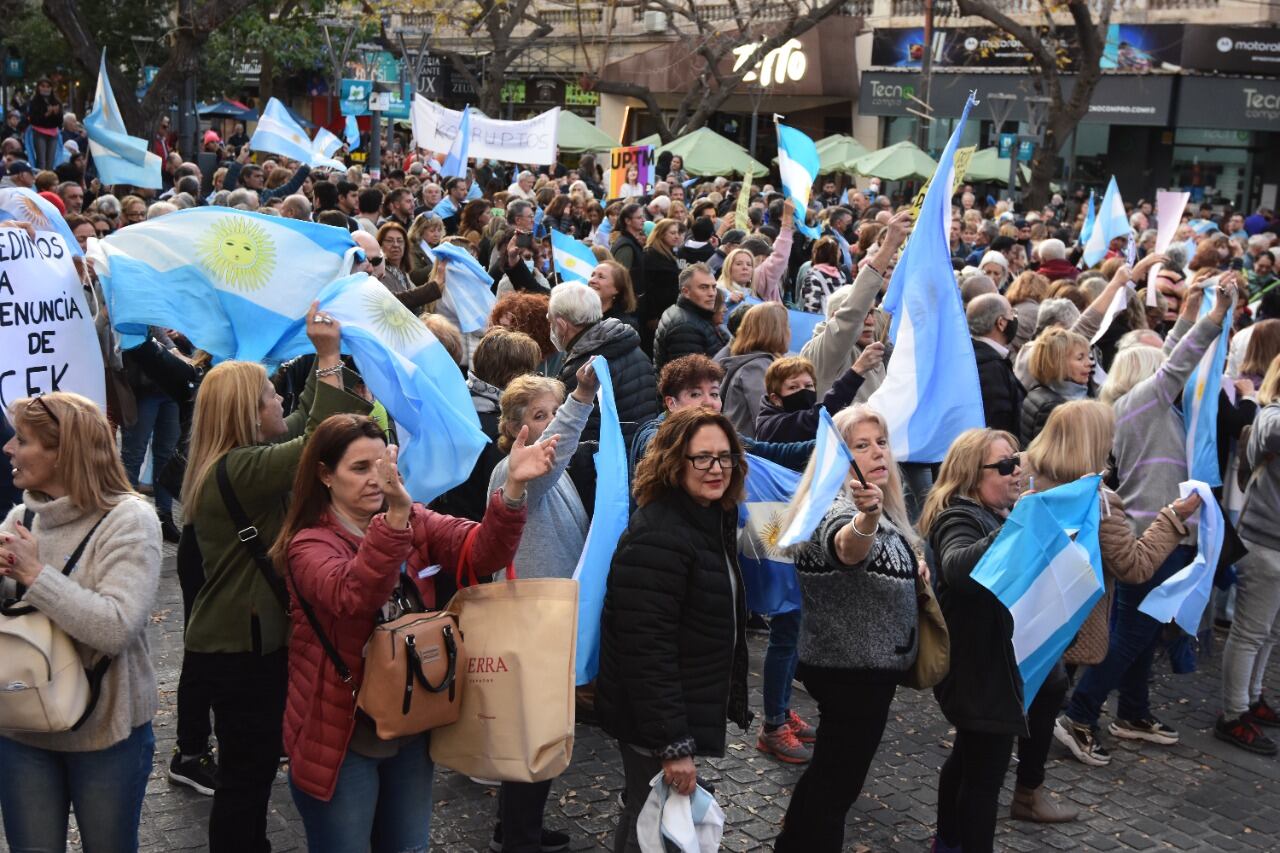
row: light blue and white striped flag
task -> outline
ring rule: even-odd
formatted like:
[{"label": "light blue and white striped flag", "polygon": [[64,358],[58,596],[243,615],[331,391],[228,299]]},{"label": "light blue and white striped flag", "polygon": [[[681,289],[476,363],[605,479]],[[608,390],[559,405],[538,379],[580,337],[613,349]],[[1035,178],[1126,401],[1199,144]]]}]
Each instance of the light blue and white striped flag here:
[{"label": "light blue and white striped flag", "polygon": [[489,315],[497,299],[491,289],[493,280],[486,270],[464,249],[451,243],[442,243],[433,249],[423,240],[419,246],[432,261],[442,260],[446,263],[445,276],[445,291],[442,299],[443,307],[453,314],[463,334],[487,329]]},{"label": "light blue and white striped flag", "polygon": [[886,418],[893,454],[900,462],[941,462],[956,437],[967,429],[985,427],[985,417],[973,346],[950,258],[949,235],[955,152],[975,97],[971,94],[940,158],[938,168],[928,188],[913,233],[892,276],[882,307],[893,315],[889,333],[894,345],[885,380],[867,401]]},{"label": "light blue and white striped flag", "polygon": [[1029,707],[1051,669],[1068,647],[1104,590],[1098,534],[1100,519],[1100,477],[1095,474],[1044,492],[1025,495],[1018,501],[995,540],[970,574],[973,580],[990,590],[1011,614],[1014,624],[1012,642],[1024,689],[1024,710]]},{"label": "light blue and white striped flag", "polygon": [[778,548],[786,548],[807,540],[818,526],[843,487],[850,473],[852,462],[852,455],[827,410],[820,409],[820,420],[817,430],[814,457],[816,461],[815,473],[807,493],[800,497],[800,505],[790,524],[778,538]]},{"label": "light blue and white striped flag", "polygon": [[59,210],[32,189],[20,187],[0,188],[0,218],[28,222],[33,226],[37,233],[50,232],[58,234],[66,245],[74,258],[84,255],[70,228]]},{"label": "light blue and white striped flag", "polygon": [[[1222,486],[1221,471],[1217,452],[1219,399],[1222,379],[1226,364],[1233,312],[1229,311],[1224,321],[1222,331],[1213,346],[1208,347],[1184,386],[1183,407],[1186,436],[1187,471],[1190,480],[1204,482],[1213,487]],[[1199,316],[1203,317],[1210,312],[1216,299],[1221,297],[1216,288],[1205,288]]]},{"label": "light blue and white striped flag", "polygon": [[[321,310],[340,321],[343,350],[354,356],[357,369],[376,400],[384,406],[394,422],[400,446],[399,463],[407,491],[416,502],[427,503],[467,479],[487,439],[481,428],[464,379],[452,357],[423,323],[378,281],[361,272],[330,283],[318,296]],[[305,352],[310,344],[304,344],[289,356]]]},{"label": "light blue and white striped flag", "polygon": [[250,140],[250,150],[263,151],[292,159],[310,165],[316,156],[305,130],[295,121],[281,101],[273,97],[268,102],[259,119]]},{"label": "light blue and white striped flag", "polygon": [[1180,497],[1185,498],[1194,491],[1200,496],[1202,504],[1199,511],[1196,556],[1190,564],[1150,591],[1139,606],[1139,610],[1155,619],[1162,624],[1175,623],[1193,637],[1199,632],[1200,621],[1208,602],[1224,539],[1225,525],[1221,508],[1207,483],[1193,479],[1179,485]]},{"label": "light blue and white striped flag", "polygon": [[471,133],[471,118],[470,107],[466,106],[462,114],[458,130],[452,142],[445,160],[440,168],[440,174],[444,177],[466,177]]},{"label": "light blue and white striped flag", "polygon": [[1112,176],[1101,204],[1098,210],[1096,219],[1088,239],[1084,245],[1083,259],[1086,267],[1092,267],[1103,260],[1113,239],[1128,235],[1131,229],[1118,186],[1114,176]]},{"label": "light blue and white striped flag", "polygon": [[349,151],[354,151],[360,148],[361,138],[357,120],[354,115],[347,115],[344,131],[344,137]]},{"label": "light blue and white striped flag", "polygon": [[344,171],[348,167],[341,161],[334,159],[332,155],[342,146],[343,140],[338,137],[326,128],[320,127],[311,143],[313,153],[310,163],[313,167],[324,167]]},{"label": "light blue and white striped flag", "polygon": [[1091,236],[1096,220],[1095,197],[1094,191],[1090,190],[1085,216],[1079,238],[1081,245],[1086,244]]},{"label": "light blue and white striped flag", "polygon": [[89,142],[89,150],[101,182],[108,185],[122,184],[157,189],[163,186],[161,157],[150,151],[147,140],[129,136],[120,114],[110,83],[106,65],[104,48],[100,63],[100,68],[93,108],[83,121]]},{"label": "light blue and white striped flag", "polygon": [[[28,125],[23,135],[23,142],[26,161],[35,169],[39,168],[35,145],[35,132],[32,125]],[[59,130],[55,133],[54,161],[49,168],[54,168],[68,161],[70,157],[64,146],[64,141],[61,131]]]},{"label": "light blue and white striped flag", "polygon": [[575,655],[576,683],[584,686],[598,674],[601,615],[612,558],[618,542],[627,527],[629,510],[629,490],[627,458],[607,359],[596,355],[591,362],[600,384],[597,394],[600,417],[599,447],[595,454],[596,490],[592,520],[580,560],[572,576],[579,584],[578,607],[578,635]]},{"label": "light blue and white striped flag", "polygon": [[801,610],[802,602],[794,561],[780,546],[781,524],[801,478],[800,473],[753,455],[749,455],[745,481],[746,499],[739,507],[738,536],[739,561],[749,612],[771,615]]},{"label": "light blue and white striped flag", "polygon": [[814,226],[808,225],[805,220],[813,185],[818,177],[820,166],[818,151],[812,139],[800,131],[778,122],[776,126],[778,138],[778,162],[784,194],[795,203],[795,228],[814,241],[819,238],[821,232]]},{"label": "light blue and white striped flag", "polygon": [[124,228],[97,243],[102,257],[95,267],[104,286],[113,326],[123,334],[145,334],[148,324],[178,330],[217,359],[282,360],[291,356],[272,354],[289,338],[304,340],[305,317],[310,304],[328,283],[349,273],[358,249],[346,229],[221,207],[202,207],[181,211]]},{"label": "light blue and white striped flag", "polygon": [[585,244],[569,235],[553,230],[551,236],[554,264],[561,277],[562,281],[586,284],[598,262],[590,248]]}]

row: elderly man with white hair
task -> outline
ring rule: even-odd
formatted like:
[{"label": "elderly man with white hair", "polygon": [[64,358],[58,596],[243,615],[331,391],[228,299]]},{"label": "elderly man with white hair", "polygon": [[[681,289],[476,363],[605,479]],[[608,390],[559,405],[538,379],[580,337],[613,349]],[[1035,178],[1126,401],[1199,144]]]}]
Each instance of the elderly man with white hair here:
[{"label": "elderly man with white hair", "polygon": [[1079,273],[1078,268],[1066,260],[1067,251],[1064,242],[1055,238],[1050,238],[1040,242],[1037,247],[1040,263],[1038,272],[1051,282],[1062,280],[1074,281]]},{"label": "elderly man with white hair", "polygon": [[535,177],[533,173],[527,170],[519,172],[514,182],[509,186],[507,191],[510,198],[514,199],[517,198],[532,201],[534,197],[533,189],[535,181]]},{"label": "elderly man with white hair", "polygon": [[[563,282],[551,291],[548,315],[552,342],[566,355],[558,377],[569,391],[576,387],[578,369],[595,355],[604,356],[608,363],[625,446],[630,446],[632,436],[640,425],[658,416],[659,412],[656,375],[652,362],[640,348],[641,338],[632,326],[615,318],[603,318],[599,295],[587,285]],[[599,440],[598,403],[582,432],[582,441]]]}]

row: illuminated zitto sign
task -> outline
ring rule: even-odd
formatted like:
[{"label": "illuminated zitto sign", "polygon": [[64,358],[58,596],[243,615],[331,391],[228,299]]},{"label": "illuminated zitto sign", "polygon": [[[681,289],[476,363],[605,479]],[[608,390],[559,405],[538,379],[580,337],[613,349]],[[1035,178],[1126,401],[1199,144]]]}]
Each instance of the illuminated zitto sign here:
[{"label": "illuminated zitto sign", "polygon": [[[744,82],[751,83],[757,82],[766,87],[774,83],[798,82],[803,79],[807,70],[808,62],[798,39],[793,38],[782,45],[766,53],[762,59],[758,59],[743,78]],[[764,41],[746,44],[733,49],[734,58],[733,72],[737,72],[754,59]]]}]

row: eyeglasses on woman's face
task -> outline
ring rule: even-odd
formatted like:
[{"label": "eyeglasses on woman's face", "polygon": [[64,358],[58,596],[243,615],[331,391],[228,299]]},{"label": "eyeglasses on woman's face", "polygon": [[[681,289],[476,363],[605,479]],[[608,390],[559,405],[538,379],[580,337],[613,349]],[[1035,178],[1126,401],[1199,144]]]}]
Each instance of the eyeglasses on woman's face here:
[{"label": "eyeglasses on woman's face", "polygon": [[723,453],[718,455],[706,454],[686,455],[694,470],[707,471],[714,465],[723,470],[732,470],[740,463],[740,454],[730,453]]},{"label": "eyeglasses on woman's face", "polygon": [[1010,476],[1021,467],[1020,454],[1014,454],[1013,456],[1000,459],[995,462],[983,465],[981,468],[995,470],[1000,476]]}]

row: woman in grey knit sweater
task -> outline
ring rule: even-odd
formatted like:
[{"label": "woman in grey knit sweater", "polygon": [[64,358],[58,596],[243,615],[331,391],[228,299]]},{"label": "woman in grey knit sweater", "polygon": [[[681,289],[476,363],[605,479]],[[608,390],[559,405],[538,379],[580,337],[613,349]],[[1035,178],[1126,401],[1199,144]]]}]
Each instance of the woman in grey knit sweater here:
[{"label": "woman in grey knit sweater", "polygon": [[[917,652],[916,537],[907,519],[899,474],[888,443],[888,427],[882,416],[868,405],[856,404],[835,415],[834,423],[851,451],[864,483],[850,471],[845,487],[809,539],[795,548],[795,565],[803,599],[797,674],[818,704],[822,718],[811,763],[797,784],[774,849],[779,853],[836,853],[843,849],[845,817],[861,790],[886,725],[888,710],[904,672],[914,664]],[[782,528],[786,529],[813,482],[817,454],[813,455]]]},{"label": "woman in grey knit sweater", "polygon": [[[62,850],[66,845],[69,806],[74,809],[85,849],[112,851],[136,850],[141,808],[155,748],[151,722],[157,707],[157,688],[144,632],[157,590],[161,558],[159,522],[151,505],[132,491],[105,416],[92,401],[75,394],[59,392],[15,402],[10,414],[17,434],[4,445],[18,487],[24,489],[24,503],[14,507],[0,526],[0,599],[19,595],[70,637],[86,669],[109,659],[95,703],[77,729],[51,733],[0,732],[0,805],[8,843],[15,849]],[[83,544],[78,560],[68,567],[69,557]]]}]

